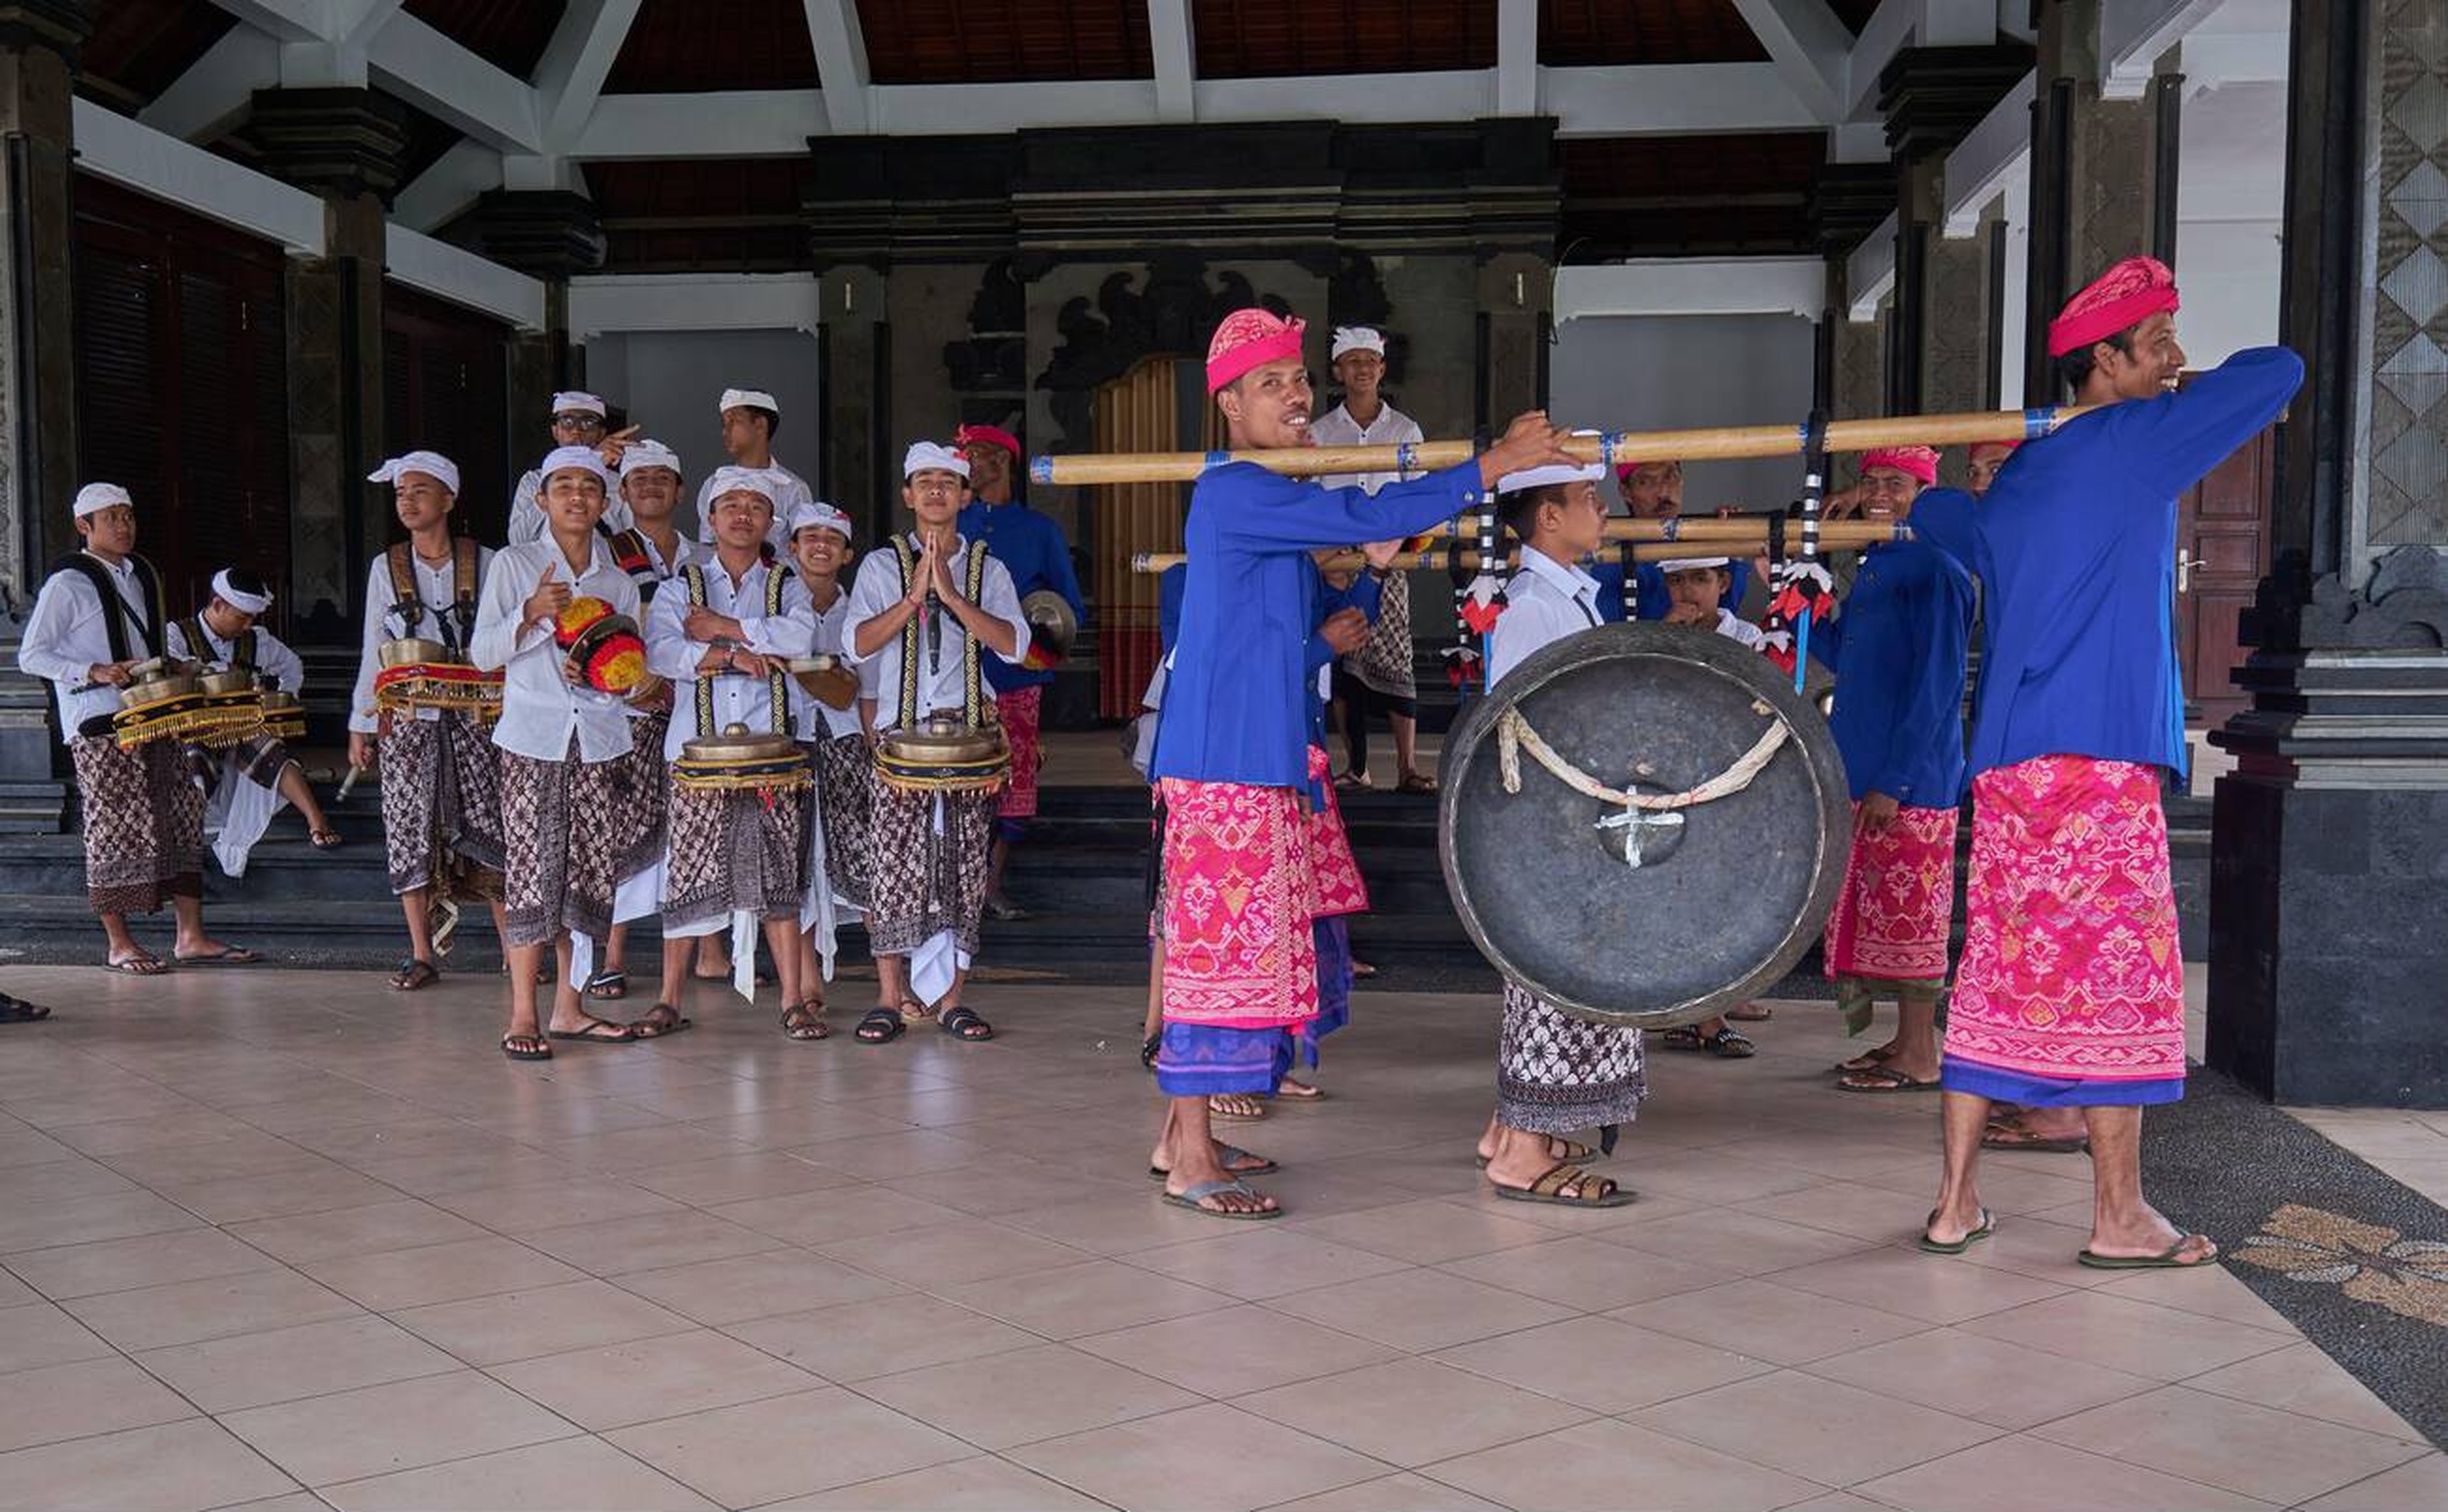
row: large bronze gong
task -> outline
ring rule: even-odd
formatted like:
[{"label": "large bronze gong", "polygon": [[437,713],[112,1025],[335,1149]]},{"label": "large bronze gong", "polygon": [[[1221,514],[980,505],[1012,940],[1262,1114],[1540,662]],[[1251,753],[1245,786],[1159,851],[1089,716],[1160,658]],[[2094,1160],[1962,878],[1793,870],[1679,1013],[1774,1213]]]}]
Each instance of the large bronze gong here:
[{"label": "large bronze gong", "polygon": [[[1821,712],[1794,693],[1789,678],[1757,653],[1717,635],[1651,622],[1597,626],[1546,647],[1518,666],[1461,721],[1447,741],[1441,773],[1440,855],[1449,894],[1473,943],[1507,977],[1578,1018],[1652,1029],[1699,1022],[1756,995],[1783,977],[1819,934],[1844,877],[1851,812],[1840,756]],[[1631,808],[1620,794],[1664,799],[1706,786],[1721,794],[1674,809]]]}]

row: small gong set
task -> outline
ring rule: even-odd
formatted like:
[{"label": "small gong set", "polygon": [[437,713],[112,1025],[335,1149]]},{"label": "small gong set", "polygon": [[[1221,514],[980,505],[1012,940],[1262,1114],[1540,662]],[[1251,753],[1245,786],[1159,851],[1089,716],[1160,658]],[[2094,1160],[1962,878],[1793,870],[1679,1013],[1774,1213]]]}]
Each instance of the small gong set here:
[{"label": "small gong set", "polygon": [[112,715],[112,736],[124,750],[132,750],[155,740],[173,739],[212,749],[223,749],[260,733],[282,738],[303,737],[303,712],[295,696],[261,686],[257,672],[239,667],[204,671],[198,662],[164,657],[138,662],[129,669],[129,679],[120,690],[121,708]]}]

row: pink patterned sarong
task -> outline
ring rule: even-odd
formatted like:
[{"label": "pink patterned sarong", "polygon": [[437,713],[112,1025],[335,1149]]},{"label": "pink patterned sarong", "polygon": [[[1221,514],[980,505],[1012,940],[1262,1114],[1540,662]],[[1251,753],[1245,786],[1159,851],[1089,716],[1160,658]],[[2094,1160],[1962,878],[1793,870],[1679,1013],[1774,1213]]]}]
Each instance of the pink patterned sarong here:
[{"label": "pink patterned sarong", "polygon": [[1854,829],[1845,880],[1826,929],[1826,971],[1830,978],[1853,977],[1932,986],[1941,986],[1947,973],[1954,894],[1954,862],[1959,815],[1955,809],[1903,807],[1884,830]]},{"label": "pink patterned sarong", "polygon": [[1166,949],[1161,986],[1162,1015],[1166,1023],[1244,1029],[1280,1027],[1308,1022],[1318,1013],[1317,964],[1311,925],[1318,904],[1313,857],[1313,821],[1299,789],[1164,777],[1158,785],[1164,807],[1162,930]]},{"label": "pink patterned sarong", "polygon": [[[2008,1079],[2052,1083],[2173,1083],[2178,1093],[2185,1071],[2184,979],[2158,767],[2054,754],[1983,773],[1974,780],[1976,810],[1967,908],[1967,939],[1951,1000],[1944,1046],[1950,1089],[1964,1072],[1965,1091]],[[2126,1101],[2158,1101],[2161,1088]]]},{"label": "pink patterned sarong", "polygon": [[1312,853],[1317,897],[1313,912],[1318,918],[1367,912],[1369,907],[1367,891],[1346,831],[1330,775],[1330,760],[1326,749],[1312,744],[1308,748],[1309,776],[1312,785],[1324,793],[1323,804],[1310,815]]},{"label": "pink patterned sarong", "polygon": [[1003,691],[995,697],[996,712],[1009,748],[1011,759],[1007,780],[1002,794],[999,816],[1007,820],[1033,817],[1038,812],[1038,780],[1042,762],[1041,713],[1043,689],[1042,685]]}]

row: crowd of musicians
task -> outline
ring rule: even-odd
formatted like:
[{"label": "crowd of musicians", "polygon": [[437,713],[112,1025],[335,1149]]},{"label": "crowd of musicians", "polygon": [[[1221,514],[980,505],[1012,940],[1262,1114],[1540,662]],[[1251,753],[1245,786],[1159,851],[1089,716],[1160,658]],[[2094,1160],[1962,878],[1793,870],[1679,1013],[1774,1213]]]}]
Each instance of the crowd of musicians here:
[{"label": "crowd of musicians", "polygon": [[[1922,1246],[1958,1254],[1995,1230],[1976,1184],[1981,1148],[2088,1152],[2098,1196],[2086,1265],[2198,1267],[2217,1253],[2149,1206],[2138,1175],[2142,1109],[2183,1094],[2184,993],[2161,788],[2188,760],[2171,615],[2176,497],[2280,413],[2303,370],[2284,349],[2247,350],[2182,388],[2173,275],[2141,258],[2117,264],[2070,301],[2047,333],[2058,378],[2084,411],[2040,438],[1974,447],[1968,491],[1938,487],[1940,454],[1921,446],[1868,451],[1827,510],[1912,526],[1860,556],[1842,603],[1811,560],[1601,562],[1610,483],[1635,516],[1680,511],[1676,465],[1593,466],[1539,412],[1455,469],[1301,481],[1239,462],[1202,474],[1162,593],[1164,653],[1140,746],[1157,813],[1146,1060],[1164,1098],[1151,1162],[1171,1203],[1226,1219],[1271,1219],[1283,1210],[1253,1183],[1277,1165],[1213,1132],[1319,1089],[1291,1074],[1347,1017],[1355,969],[1345,921],[1368,906],[1335,793],[1368,782],[1364,735],[1372,706],[1392,722],[1398,788],[1420,792],[1401,543],[1494,507],[1520,555],[1473,591],[1488,685],[1543,647],[1609,621],[1639,617],[1724,636],[1791,665],[1804,653],[1834,673],[1831,728],[1854,798],[1855,831],[1825,951],[1848,1033],[1896,1000],[1896,1033],[1835,1067],[1836,1086],[1864,1096],[1940,1092],[1945,1165]],[[991,427],[908,448],[901,494],[911,526],[857,563],[851,523],[773,458],[773,396],[732,390],[719,402],[727,463],[699,481],[693,541],[675,526],[685,478],[670,448],[606,428],[593,395],[556,397],[553,450],[516,486],[508,544],[492,550],[453,532],[458,469],[425,450],[384,464],[407,538],[372,563],[350,762],[380,769],[389,869],[411,942],[393,986],[430,985],[459,901],[486,901],[509,956],[508,1056],[542,1060],[558,1041],[628,1042],[684,1031],[693,976],[751,978],[760,935],[775,965],[787,1035],[820,1039],[837,923],[863,914],[879,968],[880,1001],[854,1032],[880,1043],[925,1021],[966,1042],[995,1032],[963,995],[1005,849],[1034,807],[1039,691],[1023,597],[1051,591],[1081,611],[1060,528],[1014,499],[1020,443]],[[97,483],[74,506],[85,546],[48,580],[24,639],[23,665],[53,682],[83,799],[90,889],[118,970],[161,971],[124,917],[173,905],[179,965],[252,961],[203,929],[198,859],[207,824],[229,871],[285,798],[320,846],[337,839],[277,740],[128,739],[127,683],[165,657],[243,668],[294,694],[297,660],[258,624],[270,594],[233,567],[196,618],[172,623],[136,546],[136,502]],[[1630,1189],[1595,1170],[1645,1096],[1642,1032],[1577,1019],[1514,983],[1504,993],[1494,1108],[1477,1151],[1498,1196],[1589,1208],[1630,1202]],[[1247,308],[1214,332],[1205,374],[1234,450],[1420,440],[1419,429],[1383,401],[1384,336],[1338,329],[1330,354],[1346,404],[1314,416],[1303,321]],[[988,782],[910,780],[898,737],[931,726],[1002,736]],[[656,914],[664,939],[660,1000],[631,1023],[592,1011],[625,991],[624,925]],[[1963,950],[1949,971],[1959,814],[1974,813]],[[1740,1058],[1751,1043],[1722,1018],[1671,1032],[1668,1043]],[[1340,697],[1350,749],[1339,781],[1326,750],[1328,701]],[[1962,713],[1975,622],[1984,650],[1967,734]],[[1366,571],[1328,572],[1324,555],[1359,542]],[[384,699],[383,685],[421,679],[423,699]]]}]

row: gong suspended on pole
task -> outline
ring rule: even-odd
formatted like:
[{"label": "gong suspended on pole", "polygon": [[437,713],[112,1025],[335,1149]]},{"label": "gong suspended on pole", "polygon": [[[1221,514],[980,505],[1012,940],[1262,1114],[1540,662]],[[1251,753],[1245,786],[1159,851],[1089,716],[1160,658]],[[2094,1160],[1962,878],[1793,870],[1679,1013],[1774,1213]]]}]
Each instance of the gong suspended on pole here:
[{"label": "gong suspended on pole", "polygon": [[1441,770],[1439,853],[1450,897],[1474,945],[1508,978],[1577,1018],[1656,1029],[1701,1021],[1760,994],[1783,977],[1819,935],[1844,877],[1851,807],[1841,758],[1824,718],[1770,661],[1731,640],[1693,628],[1635,622],[1594,627],[1540,649],[1475,703],[1446,743]]}]

